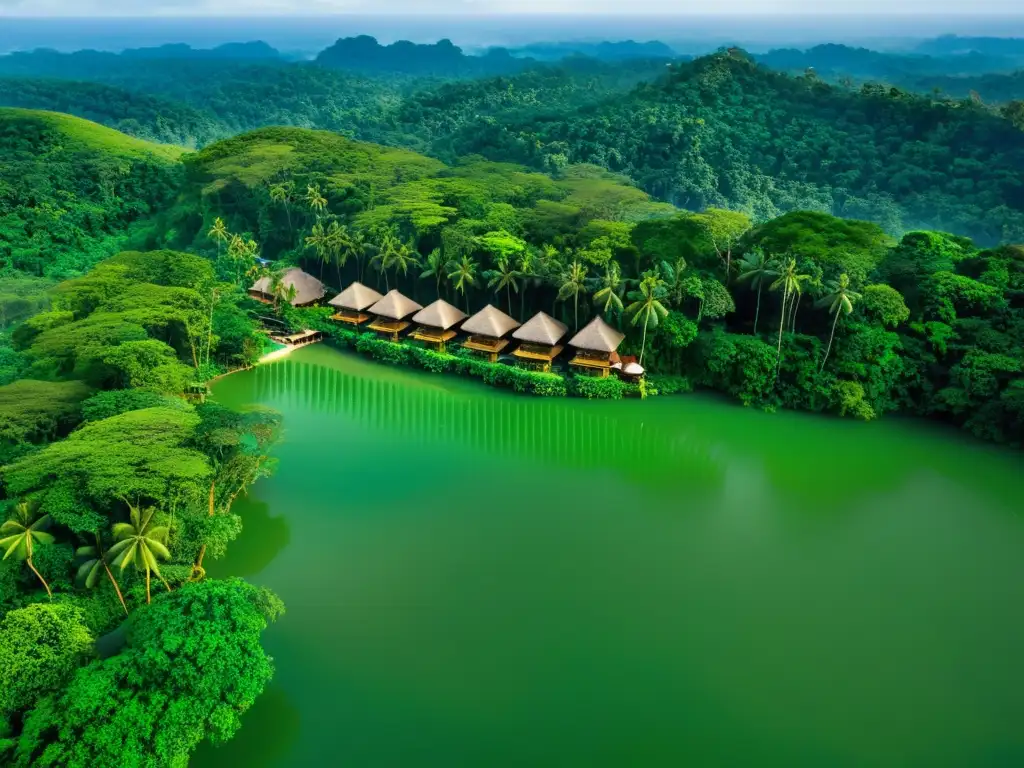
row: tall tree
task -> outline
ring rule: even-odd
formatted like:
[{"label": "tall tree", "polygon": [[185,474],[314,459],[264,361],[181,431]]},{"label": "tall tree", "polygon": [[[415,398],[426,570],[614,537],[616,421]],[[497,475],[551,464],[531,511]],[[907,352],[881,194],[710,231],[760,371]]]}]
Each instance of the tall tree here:
[{"label": "tall tree", "polygon": [[312,227],[310,235],[305,238],[305,244],[307,249],[311,248],[315,251],[317,258],[321,265],[320,276],[322,281],[323,273],[323,268],[328,247],[328,241],[325,229],[319,220]]},{"label": "tall tree", "polygon": [[795,259],[790,258],[780,272],[778,277],[770,286],[771,290],[782,290],[783,298],[780,315],[777,351],[776,380],[778,377],[781,366],[781,342],[786,313],[791,297],[795,297],[802,292],[802,284],[809,279],[809,275],[800,274]]},{"label": "tall tree", "polygon": [[743,282],[749,282],[752,289],[756,289],[757,295],[754,329],[753,334],[757,333],[762,292],[765,284],[769,284],[778,277],[777,263],[767,257],[762,249],[754,249],[739,261],[739,274],[738,281]]},{"label": "tall tree", "polygon": [[207,236],[218,244],[218,256],[222,253],[224,245],[231,239],[231,235],[228,231],[222,218],[217,217],[207,233]]},{"label": "tall tree", "polygon": [[466,310],[469,314],[468,288],[477,286],[476,277],[478,265],[468,254],[462,256],[461,260],[453,265],[453,271],[449,273],[448,278],[454,282],[455,291],[462,293],[466,302]]},{"label": "tall tree", "polygon": [[290,215],[290,204],[294,187],[293,182],[283,182],[275,184],[270,187],[270,196],[271,200],[283,205],[288,223],[290,233],[293,232],[292,221]]},{"label": "tall tree", "polygon": [[327,208],[328,204],[327,200],[323,195],[319,184],[312,184],[307,187],[307,192],[305,198],[308,205],[318,218],[322,215]]},{"label": "tall tree", "polygon": [[536,288],[539,283],[540,279],[537,262],[536,253],[533,249],[528,248],[521,254],[518,262],[517,269],[522,280],[522,290],[520,293],[520,321],[525,317],[525,296],[528,285]]},{"label": "tall tree", "polygon": [[575,259],[561,276],[558,293],[558,301],[566,301],[571,296],[574,302],[574,322],[575,330],[579,331],[578,318],[578,302],[580,293],[586,289],[587,268],[579,259]]},{"label": "tall tree", "polygon": [[593,297],[596,304],[602,307],[602,312],[607,318],[613,310],[621,314],[624,308],[622,297],[626,282],[622,277],[619,263],[613,260],[607,264],[604,275],[595,282]]},{"label": "tall tree", "polygon": [[839,318],[842,313],[848,315],[852,313],[854,303],[861,298],[860,294],[851,289],[848,274],[842,273],[838,281],[832,281],[826,285],[828,293],[816,302],[817,307],[828,307],[830,313],[834,315],[829,341],[825,356],[822,361],[820,370],[823,370],[829,356]]},{"label": "tall tree", "polygon": [[666,284],[667,297],[676,305],[680,305],[687,294],[687,263],[684,257],[680,257],[672,264],[666,261],[661,261],[660,268]]},{"label": "tall tree", "polygon": [[435,248],[427,257],[425,264],[425,268],[419,277],[423,279],[435,278],[435,283],[437,296],[440,298],[442,280],[447,280],[448,270],[451,264],[444,254],[441,248]]},{"label": "tall tree", "polygon": [[131,563],[140,571],[145,572],[147,604],[151,602],[150,582],[151,574],[155,574],[170,592],[170,587],[159,572],[158,559],[169,560],[171,556],[166,546],[169,533],[168,527],[154,525],[156,509],[152,507],[140,510],[137,506],[129,504],[130,516],[130,523],[118,523],[113,526],[113,535],[116,543],[110,548],[109,553],[113,558],[113,564],[119,566],[123,572]]},{"label": "tall tree", "polygon": [[33,564],[34,545],[46,545],[54,542],[54,537],[46,531],[52,522],[48,514],[39,515],[36,505],[23,501],[15,505],[9,519],[0,526],[0,546],[4,551],[4,560],[11,558],[24,561],[43,585],[48,595],[52,600],[52,592],[48,584]]},{"label": "tall tree", "polygon": [[731,262],[732,252],[740,238],[751,228],[752,223],[750,217],[740,212],[713,208],[709,208],[702,213],[694,216],[704,230],[715,252],[725,267],[726,283],[731,280]]},{"label": "tall tree", "polygon": [[633,302],[627,307],[626,312],[634,326],[643,323],[643,334],[640,362],[642,366],[646,347],[646,339],[649,326],[656,329],[661,320],[668,316],[668,310],[662,302],[667,298],[666,283],[657,270],[644,273],[637,290],[630,293],[629,297]]},{"label": "tall tree", "polygon": [[498,293],[504,289],[507,295],[508,310],[510,315],[512,314],[511,295],[512,290],[519,294],[520,287],[518,281],[521,275],[515,268],[509,258],[503,256],[498,259],[496,269],[486,271],[483,276],[488,279],[487,287]]},{"label": "tall tree", "polygon": [[124,598],[117,581],[107,563],[100,536],[97,532],[95,546],[84,546],[77,548],[75,555],[85,560],[78,568],[76,577],[86,588],[93,589],[98,583],[102,573],[104,572],[113,586],[127,616],[128,610]]},{"label": "tall tree", "polygon": [[341,270],[345,267],[351,254],[350,243],[351,234],[347,228],[336,221],[332,221],[327,229],[326,236],[326,246],[329,259],[336,266],[338,289],[341,290],[342,286]]}]

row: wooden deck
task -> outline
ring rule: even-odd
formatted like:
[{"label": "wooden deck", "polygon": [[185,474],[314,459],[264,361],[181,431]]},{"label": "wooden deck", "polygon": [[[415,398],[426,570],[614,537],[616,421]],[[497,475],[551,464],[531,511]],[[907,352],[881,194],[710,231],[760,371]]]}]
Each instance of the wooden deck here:
[{"label": "wooden deck", "polygon": [[402,320],[401,321],[391,320],[384,318],[377,318],[367,326],[371,330],[390,335],[392,340],[397,342],[399,334],[403,332],[411,326],[410,322]]},{"label": "wooden deck", "polygon": [[371,319],[370,315],[364,313],[341,309],[333,315],[330,319],[347,324],[359,326]]},{"label": "wooden deck", "polygon": [[542,345],[523,343],[512,354],[519,359],[529,362],[542,364],[543,371],[549,371],[553,361],[565,348],[561,345],[557,345],[553,347]]},{"label": "wooden deck", "polygon": [[457,332],[453,330],[446,330],[425,326],[419,326],[413,332],[409,334],[410,338],[436,346],[439,351],[443,351],[447,342],[456,337]]},{"label": "wooden deck", "polygon": [[609,358],[597,355],[582,353],[578,353],[568,364],[572,366],[598,371],[601,378],[605,378],[609,376],[612,362]]},{"label": "wooden deck", "polygon": [[495,363],[500,353],[508,346],[509,342],[507,339],[503,339],[483,336],[472,336],[462,343],[463,347],[474,351],[487,354],[490,362]]},{"label": "wooden deck", "polygon": [[279,335],[271,337],[275,342],[292,346],[302,346],[318,342],[323,339],[323,332],[308,329],[298,333],[287,335]]}]

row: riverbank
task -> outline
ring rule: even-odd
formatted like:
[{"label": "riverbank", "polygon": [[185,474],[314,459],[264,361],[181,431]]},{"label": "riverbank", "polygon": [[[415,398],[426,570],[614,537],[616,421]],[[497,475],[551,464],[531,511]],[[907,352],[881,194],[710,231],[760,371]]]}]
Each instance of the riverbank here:
[{"label": "riverbank", "polygon": [[689,392],[693,388],[685,377],[649,375],[637,382],[625,381],[616,377],[600,378],[593,376],[536,371],[500,363],[490,363],[457,345],[447,352],[438,352],[417,346],[407,341],[393,342],[381,338],[373,332],[364,332],[341,326],[329,317],[330,310],[321,308],[285,309],[290,324],[320,331],[337,346],[356,351],[382,363],[418,368],[431,373],[447,373],[479,379],[490,386],[511,389],[516,392],[544,397],[576,397],[613,400]]}]

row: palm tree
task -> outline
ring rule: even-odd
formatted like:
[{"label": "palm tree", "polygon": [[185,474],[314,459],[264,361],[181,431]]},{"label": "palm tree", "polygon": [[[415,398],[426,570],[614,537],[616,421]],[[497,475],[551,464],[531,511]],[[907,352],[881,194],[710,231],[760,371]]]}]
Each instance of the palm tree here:
[{"label": "palm tree", "polygon": [[[394,263],[395,255],[400,247],[399,241],[392,233],[388,232],[383,235],[378,245],[376,253],[371,260],[371,266],[375,266],[378,271],[378,276],[383,275],[385,280],[385,286],[387,290],[390,290],[387,272]],[[379,286],[379,276],[377,285]]]},{"label": "palm tree", "polygon": [[293,230],[292,222],[290,216],[290,204],[293,185],[290,181],[285,183],[279,183],[275,184],[270,187],[270,197],[272,201],[283,204],[285,210],[290,232],[294,231]]},{"label": "palm tree", "polygon": [[668,315],[668,310],[661,301],[667,297],[667,284],[657,271],[651,271],[644,274],[637,291],[630,292],[629,297],[634,302],[625,310],[631,318],[631,322],[635,327],[642,319],[644,328],[640,361],[642,367],[646,344],[648,326],[656,328],[661,320]]},{"label": "palm tree", "polygon": [[450,266],[450,262],[443,254],[440,248],[435,248],[427,257],[424,270],[419,277],[423,279],[434,277],[436,286],[436,292],[439,299],[441,292],[441,280],[447,280],[447,273]]},{"label": "palm tree", "polygon": [[469,312],[468,291],[468,287],[476,287],[476,272],[479,265],[467,255],[463,255],[461,260],[457,263],[452,264],[453,271],[448,274],[449,280],[455,281],[455,287],[456,291],[461,292],[466,300],[467,313]]},{"label": "palm tree", "polygon": [[362,230],[357,230],[349,236],[346,244],[346,248],[350,256],[356,259],[357,269],[357,280],[362,281],[364,277],[363,272],[364,259],[372,249],[373,245]]},{"label": "palm tree", "polygon": [[344,225],[340,225],[337,221],[332,221],[327,230],[326,237],[326,247],[330,260],[336,265],[339,291],[342,286],[341,270],[345,267],[351,254],[350,244],[351,238],[350,232]]},{"label": "palm tree", "polygon": [[685,259],[681,257],[672,265],[665,261],[661,262],[660,268],[666,283],[667,296],[674,304],[678,305],[682,303],[683,299],[686,295],[685,282],[686,278],[685,273],[688,265]]},{"label": "palm tree", "polygon": [[497,295],[502,289],[506,290],[509,312],[510,316],[512,312],[511,297],[511,292],[514,291],[518,294],[520,290],[518,280],[521,276],[520,272],[513,267],[511,261],[506,257],[498,258],[497,269],[489,270],[484,273],[484,277],[488,279],[487,287],[493,289]]},{"label": "palm tree", "polygon": [[765,285],[778,277],[777,263],[767,257],[761,249],[754,249],[751,253],[746,255],[738,262],[739,270],[738,281],[743,282],[750,281],[751,289],[757,289],[757,302],[755,314],[754,336],[757,332],[762,291]]},{"label": "palm tree", "polygon": [[33,561],[34,546],[51,544],[54,540],[53,536],[45,531],[51,524],[50,516],[46,514],[37,517],[37,507],[23,501],[15,506],[11,517],[0,526],[0,546],[4,551],[4,561],[12,557],[18,560],[24,560],[46,589],[48,595],[52,600],[52,592],[47,582],[35,567]]},{"label": "palm tree", "polygon": [[326,232],[321,222],[317,221],[312,227],[310,235],[305,238],[305,245],[307,249],[313,248],[321,265],[320,277],[322,281],[323,273],[323,267],[327,251],[328,243]]},{"label": "palm tree", "polygon": [[145,571],[147,604],[151,602],[150,584],[151,574],[156,574],[170,592],[170,587],[159,572],[158,559],[168,560],[171,556],[166,544],[169,532],[167,526],[153,526],[156,508],[148,508],[141,510],[129,503],[130,523],[118,523],[113,526],[113,535],[116,542],[107,553],[113,557],[112,563],[120,567],[122,572],[132,563],[140,571]]},{"label": "palm tree", "polygon": [[520,293],[520,318],[525,317],[525,296],[527,286],[533,284],[535,288],[539,282],[539,277],[535,252],[528,248],[521,253],[517,268],[523,283],[523,287]]},{"label": "palm tree", "polygon": [[786,311],[791,295],[796,295],[802,292],[802,283],[808,280],[811,276],[798,273],[796,259],[790,258],[786,263],[784,268],[770,287],[771,290],[783,289],[783,300],[781,309],[777,351],[777,357],[776,380],[778,377],[781,366],[781,344],[783,327],[786,316]]},{"label": "palm tree", "polygon": [[231,235],[228,231],[222,218],[217,217],[211,227],[207,232],[207,236],[218,243],[218,256],[222,253],[224,244],[231,239]]},{"label": "palm tree", "polygon": [[315,212],[318,218],[327,208],[328,202],[322,193],[319,184],[312,184],[307,187],[307,191],[305,199],[311,210]]},{"label": "palm tree", "polygon": [[407,276],[410,267],[417,267],[421,265],[417,252],[411,243],[407,243],[399,242],[392,252],[390,263],[395,272],[397,282],[398,273],[401,272],[403,277]]},{"label": "palm tree", "polygon": [[579,294],[585,290],[587,275],[587,268],[577,259],[571,263],[566,271],[562,274],[557,297],[559,301],[566,301],[571,295],[574,300],[574,322],[575,330],[579,331],[578,324],[578,302]]},{"label": "palm tree", "polygon": [[603,315],[608,316],[613,309],[620,314],[624,308],[622,297],[626,281],[622,278],[620,265],[615,261],[611,261],[607,264],[604,276],[595,282],[593,298],[598,305],[603,305],[602,309]]},{"label": "palm tree", "polygon": [[97,584],[103,570],[106,575],[114,587],[126,615],[128,611],[123,595],[116,580],[107,563],[102,547],[100,535],[96,533],[96,546],[83,546],[78,548],[75,554],[79,557],[87,558],[78,569],[76,577],[86,588],[93,589]]},{"label": "palm tree", "polygon": [[820,370],[822,372],[831,350],[838,320],[841,314],[852,314],[854,302],[861,298],[860,294],[850,289],[849,275],[842,273],[838,281],[832,281],[826,286],[828,293],[816,302],[815,307],[828,307],[830,313],[834,315],[834,319],[826,354],[823,359]]}]

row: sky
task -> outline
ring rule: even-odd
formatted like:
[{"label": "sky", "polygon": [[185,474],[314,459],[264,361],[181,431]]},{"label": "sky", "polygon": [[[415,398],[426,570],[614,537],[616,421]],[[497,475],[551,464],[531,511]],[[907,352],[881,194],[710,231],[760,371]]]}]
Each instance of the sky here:
[{"label": "sky", "polygon": [[812,13],[816,15],[873,13],[890,14],[1024,14],[1020,0],[972,0],[968,7],[962,0],[859,0],[855,2],[823,3],[819,0],[718,0],[713,5],[695,0],[610,0],[0,0],[0,16],[42,17],[131,16],[201,16],[312,15],[345,13],[368,14],[545,14],[618,14],[639,15]]}]

